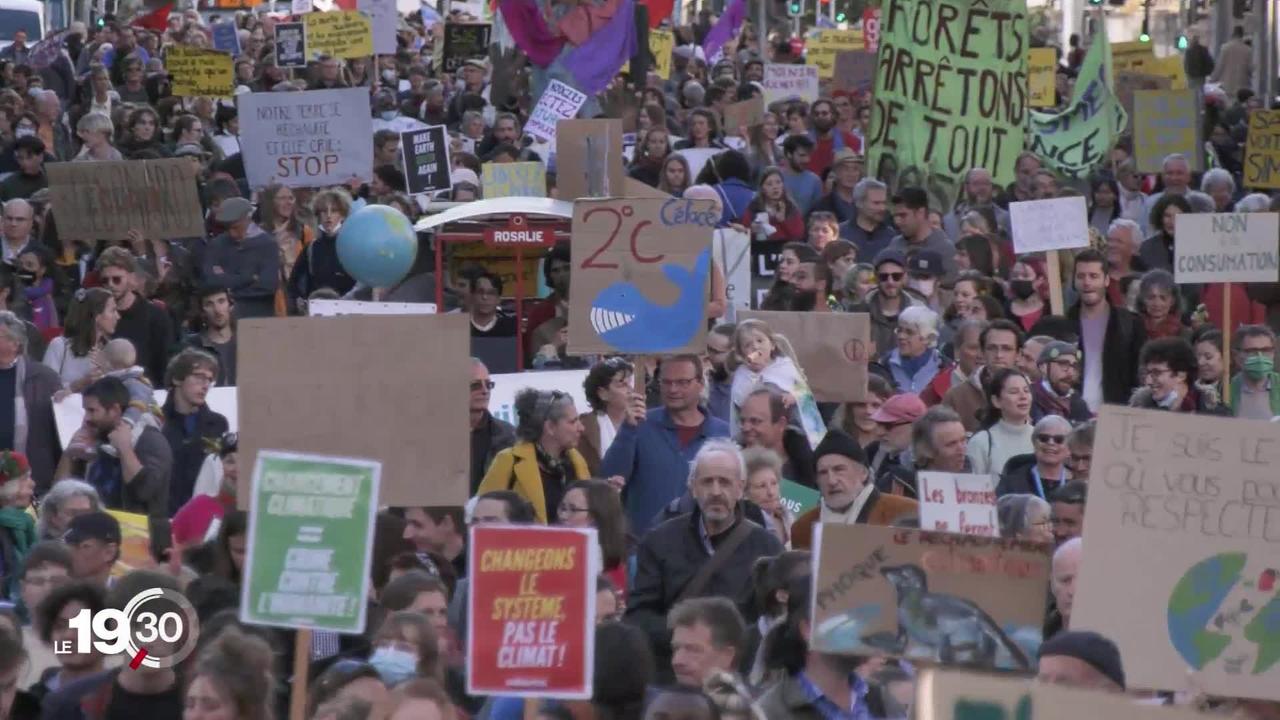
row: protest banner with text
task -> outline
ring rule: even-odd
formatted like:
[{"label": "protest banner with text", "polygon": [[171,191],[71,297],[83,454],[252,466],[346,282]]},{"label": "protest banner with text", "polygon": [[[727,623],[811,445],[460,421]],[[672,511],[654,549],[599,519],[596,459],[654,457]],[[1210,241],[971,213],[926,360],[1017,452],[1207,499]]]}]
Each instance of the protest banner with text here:
[{"label": "protest banner with text", "polygon": [[558,80],[552,80],[538,101],[525,126],[525,132],[536,139],[555,142],[558,121],[574,118],[587,99],[587,95]]},{"label": "protest banner with text", "polygon": [[359,634],[365,630],[375,521],[382,464],[369,460],[264,450],[258,453],[252,472],[249,523],[239,616],[244,623],[289,628],[309,628]]},{"label": "protest banner with text", "polygon": [[303,22],[276,23],[274,30],[274,44],[276,65],[281,68],[306,68],[308,61],[305,26]]},{"label": "protest banner with text", "polygon": [[482,177],[483,197],[487,199],[492,198],[517,196],[530,197],[546,197],[546,171],[544,163],[534,161],[510,163],[483,163],[482,168]]},{"label": "protest banner with text", "polygon": [[168,49],[165,56],[165,67],[172,77],[172,94],[177,97],[194,97],[198,96],[231,97],[234,90],[233,60],[231,55],[220,51],[173,44]]},{"label": "protest banner with text", "polygon": [[807,64],[817,66],[819,79],[829,79],[834,76],[836,68],[836,58],[841,52],[865,50],[863,31],[854,29],[845,30],[825,29],[819,31],[816,37],[807,42],[805,58]]},{"label": "protest banner with text", "polygon": [[196,171],[185,157],[175,159],[51,163],[45,166],[59,236],[64,239],[97,241],[126,239],[130,230],[138,230],[147,238],[167,239],[204,236],[204,219],[196,182]]},{"label": "protest banner with text", "polygon": [[401,134],[401,146],[403,166],[408,187],[408,194],[413,195],[449,189],[451,185],[450,178],[451,167],[449,152],[449,136],[445,125],[437,125],[418,130],[407,131]]},{"label": "protest banner with text", "polygon": [[1188,672],[1195,672],[1195,692],[1217,696],[1280,699],[1280,546],[1280,426],[1263,421],[1223,418],[1106,405],[1100,410],[1084,527],[1085,550],[1077,579],[1071,625],[1098,631],[1118,644],[1131,689],[1188,689]]},{"label": "protest banner with text", "polygon": [[654,70],[661,78],[670,79],[673,62],[673,55],[675,44],[674,33],[668,29],[650,29],[648,33],[648,41],[650,53],[653,57]]},{"label": "protest banner with text", "polygon": [[713,238],[713,259],[724,275],[727,306],[723,322],[736,322],[738,311],[752,308],[751,297],[751,236],[746,231],[732,228],[720,228],[715,231]]},{"label": "protest banner with text", "polygon": [[[467,499],[470,458],[453,451],[468,444],[468,426],[453,421],[466,413],[470,372],[470,334],[468,317],[455,314],[432,314],[244,319],[236,326],[239,349],[237,374],[240,415],[240,461],[251,468],[259,449],[287,448],[293,451],[376,457],[384,469],[379,504],[393,506],[462,505]],[[241,473],[240,503],[243,508],[250,497],[247,473]],[[408,387],[413,387],[419,401],[405,402]],[[369,347],[381,349],[376,358],[369,357]],[[324,362],[317,362],[318,348],[323,348]]]},{"label": "protest banner with text", "polygon": [[374,55],[372,31],[372,24],[367,16],[356,10],[330,12],[311,12],[303,15],[306,38],[306,48],[311,60],[318,59],[322,54],[344,59],[367,58]]},{"label": "protest banner with text", "polygon": [[492,25],[488,23],[447,23],[444,27],[444,41],[442,58],[443,70],[450,73],[457,72],[468,60],[482,60],[488,57]]},{"label": "protest banner with text", "polygon": [[234,57],[242,53],[237,28],[234,22],[220,22],[212,24],[210,32],[212,47],[216,50],[228,53]]},{"label": "protest banner with text", "polygon": [[922,472],[918,473],[920,509],[920,524],[923,529],[991,537],[999,537],[999,524],[997,516],[996,479],[993,475]]},{"label": "protest banner with text", "polygon": [[1049,581],[1051,544],[1008,539],[856,524],[818,523],[815,527],[813,549],[815,568],[811,610],[813,632],[809,643],[810,651],[850,655],[884,655],[918,662],[1034,673],[1045,613],[1045,589]]},{"label": "protest banner with text", "polygon": [[592,697],[594,641],[596,622],[596,579],[602,564],[595,528],[473,526],[470,531],[469,546],[467,629],[468,645],[466,674],[468,694],[583,699]]},{"label": "protest banner with text", "polygon": [[863,402],[866,396],[868,363],[872,355],[869,314],[863,313],[840,313],[742,310],[737,313],[737,320],[756,319],[763,321],[775,332],[785,336],[791,342],[815,399],[820,402]]},{"label": "protest banner with text", "polygon": [[1028,83],[1029,103],[1031,107],[1052,107],[1055,103],[1055,86],[1056,52],[1055,48],[1030,48],[1028,55]]},{"label": "protest banner with text", "polygon": [[774,64],[765,64],[763,84],[765,105],[785,100],[799,100],[810,103],[818,99],[819,91],[819,79],[817,67],[809,65]]},{"label": "protest banner with text", "polygon": [[396,0],[357,0],[357,9],[369,18],[372,36],[373,53],[383,55],[394,55],[397,50],[396,36],[399,20]]},{"label": "protest banner with text", "polygon": [[1028,23],[1025,0],[888,0],[882,8],[877,75],[871,121],[867,174],[885,180],[892,189],[913,185],[927,190],[934,206],[946,213],[955,202],[964,174],[973,167],[987,168],[1000,187],[1014,181],[1014,162],[1023,145],[1028,107],[1027,74]]},{"label": "protest banner with text", "polygon": [[1015,253],[1026,253],[1087,247],[1089,243],[1087,208],[1085,198],[1080,196],[1009,203],[1010,222]]},{"label": "protest banner with text", "polygon": [[1251,188],[1280,189],[1280,110],[1266,110],[1258,109],[1250,112],[1246,145],[1243,165],[1244,185]]},{"label": "protest banner with text", "polygon": [[1106,162],[1108,154],[1128,122],[1125,108],[1113,91],[1109,63],[1109,48],[1103,31],[1092,43],[1081,66],[1068,107],[1059,113],[1029,112],[1030,147],[1049,168],[1070,178],[1082,180]]},{"label": "protest banner with text", "polygon": [[1156,173],[1161,172],[1164,158],[1175,153],[1184,155],[1194,172],[1203,169],[1202,154],[1199,150],[1199,115],[1195,90],[1169,90],[1165,91],[1138,91],[1134,93],[1134,155],[1138,171]]},{"label": "protest banner with text", "polygon": [[572,275],[569,314],[569,352],[576,355],[604,353],[671,354],[705,351],[706,305],[712,251],[711,239],[720,218],[711,201],[630,198],[575,201],[571,243]]},{"label": "protest banner with text", "polygon": [[238,96],[240,138],[247,179],[251,187],[258,188],[277,183],[292,187],[309,187],[344,184],[353,177],[370,180],[372,172],[372,123],[369,92],[364,88],[340,88],[286,93],[249,93]]},{"label": "protest banner with text", "polygon": [[1179,283],[1248,282],[1274,283],[1280,280],[1280,248],[1277,243],[1280,233],[1280,213],[1179,213],[1175,220],[1174,265],[1175,280]]}]

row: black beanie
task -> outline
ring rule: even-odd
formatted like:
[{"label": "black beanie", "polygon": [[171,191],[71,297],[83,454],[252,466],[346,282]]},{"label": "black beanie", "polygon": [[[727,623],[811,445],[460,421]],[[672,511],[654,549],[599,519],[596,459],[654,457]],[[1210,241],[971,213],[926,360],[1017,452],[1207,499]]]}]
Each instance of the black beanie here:
[{"label": "black beanie", "polygon": [[824,455],[833,454],[845,456],[864,466],[868,465],[865,452],[851,436],[842,430],[838,429],[830,429],[814,451],[814,459],[815,467],[818,460]]},{"label": "black beanie", "polygon": [[1089,665],[1119,686],[1123,691],[1127,687],[1120,652],[1115,643],[1102,635],[1091,631],[1062,631],[1041,644],[1038,653],[1041,658],[1048,656],[1062,656],[1075,658]]}]

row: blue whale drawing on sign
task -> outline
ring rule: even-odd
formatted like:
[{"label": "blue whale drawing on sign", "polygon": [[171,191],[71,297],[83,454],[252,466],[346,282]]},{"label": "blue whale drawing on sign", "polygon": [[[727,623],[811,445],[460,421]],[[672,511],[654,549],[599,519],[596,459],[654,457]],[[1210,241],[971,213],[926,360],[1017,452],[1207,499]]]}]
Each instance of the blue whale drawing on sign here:
[{"label": "blue whale drawing on sign", "polygon": [[704,319],[706,296],[705,286],[712,252],[709,247],[698,255],[692,269],[669,263],[662,266],[663,273],[681,292],[672,305],[659,305],[646,298],[634,284],[624,281],[614,283],[601,291],[591,304],[590,323],[601,339],[623,352],[644,353],[669,351],[685,346],[695,337]]}]

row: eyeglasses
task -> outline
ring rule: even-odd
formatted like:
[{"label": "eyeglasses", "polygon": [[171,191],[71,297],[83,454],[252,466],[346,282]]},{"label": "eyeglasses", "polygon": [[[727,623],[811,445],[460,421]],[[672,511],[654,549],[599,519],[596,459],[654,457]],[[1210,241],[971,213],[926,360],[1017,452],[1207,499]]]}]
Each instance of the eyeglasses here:
[{"label": "eyeglasses", "polygon": [[585,513],[589,512],[589,508],[579,507],[565,503],[561,503],[557,509],[557,514],[562,517],[572,516],[581,513]]},{"label": "eyeglasses", "polygon": [[1264,348],[1241,348],[1240,352],[1242,355],[1247,357],[1252,356],[1266,356],[1275,354],[1275,347],[1266,347]]},{"label": "eyeglasses", "polygon": [[1091,463],[1092,459],[1092,454],[1070,454],[1070,461],[1073,465],[1077,465],[1087,463]]},{"label": "eyeglasses", "polygon": [[1046,444],[1051,444],[1060,445],[1065,443],[1066,439],[1066,435],[1053,435],[1045,433],[1035,434],[1035,439],[1039,442]]},{"label": "eyeglasses", "polygon": [[126,280],[128,276],[122,275],[115,275],[113,276],[104,276],[103,280],[110,285],[119,285],[123,284]]},{"label": "eyeglasses", "polygon": [[496,383],[491,380],[477,380],[470,383],[470,391],[490,390],[494,389]]},{"label": "eyeglasses", "polygon": [[883,282],[891,281],[896,282],[900,282],[904,276],[904,272],[886,272],[884,273],[878,273],[879,280]]},{"label": "eyeglasses", "polygon": [[1172,374],[1173,370],[1166,368],[1150,368],[1141,370],[1141,377],[1145,379],[1156,379],[1166,374]]}]

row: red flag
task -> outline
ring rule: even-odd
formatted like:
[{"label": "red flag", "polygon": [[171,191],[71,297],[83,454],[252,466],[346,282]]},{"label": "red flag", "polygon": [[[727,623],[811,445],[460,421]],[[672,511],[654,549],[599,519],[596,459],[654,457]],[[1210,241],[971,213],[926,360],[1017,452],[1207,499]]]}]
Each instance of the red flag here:
[{"label": "red flag", "polygon": [[173,9],[173,3],[169,3],[151,12],[134,18],[131,25],[162,33],[167,29],[167,22],[172,9]]},{"label": "red flag", "polygon": [[674,7],[674,0],[640,0],[641,4],[648,6],[649,25],[651,29],[655,29],[659,27],[664,20],[670,18]]}]

